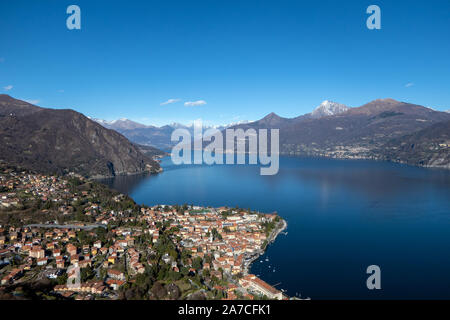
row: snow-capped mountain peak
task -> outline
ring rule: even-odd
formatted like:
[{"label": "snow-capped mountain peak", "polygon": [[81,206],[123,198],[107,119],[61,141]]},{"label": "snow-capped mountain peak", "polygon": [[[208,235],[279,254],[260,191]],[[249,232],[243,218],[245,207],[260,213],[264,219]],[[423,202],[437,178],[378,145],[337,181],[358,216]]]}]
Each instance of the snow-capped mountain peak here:
[{"label": "snow-capped mountain peak", "polygon": [[339,114],[344,112],[351,108],[347,106],[342,104],[327,100],[325,100],[316,108],[314,110],[311,114],[312,117],[317,118]]},{"label": "snow-capped mountain peak", "polygon": [[90,119],[109,129],[120,130],[128,130],[140,128],[145,128],[149,126],[147,126],[128,119],[126,118],[122,118],[109,121],[100,119],[92,118]]},{"label": "snow-capped mountain peak", "polygon": [[126,118],[121,118],[119,119],[113,120],[108,123],[111,123],[112,124],[120,122],[132,122],[132,121]]}]

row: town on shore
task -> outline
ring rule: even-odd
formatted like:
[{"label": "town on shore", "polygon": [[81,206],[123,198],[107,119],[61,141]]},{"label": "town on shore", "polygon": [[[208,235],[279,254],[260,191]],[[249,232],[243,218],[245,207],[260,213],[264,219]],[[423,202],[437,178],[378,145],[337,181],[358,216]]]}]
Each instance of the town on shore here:
[{"label": "town on shore", "polygon": [[129,197],[76,174],[61,176],[40,174],[0,164],[0,299],[74,299],[81,300],[104,299],[223,299],[227,300],[244,299],[289,299],[283,292],[248,272],[250,263],[262,254],[267,245],[286,227],[285,221],[275,213],[265,214],[248,209],[223,207],[215,208],[190,205],[156,205],[152,207],[137,204]]}]

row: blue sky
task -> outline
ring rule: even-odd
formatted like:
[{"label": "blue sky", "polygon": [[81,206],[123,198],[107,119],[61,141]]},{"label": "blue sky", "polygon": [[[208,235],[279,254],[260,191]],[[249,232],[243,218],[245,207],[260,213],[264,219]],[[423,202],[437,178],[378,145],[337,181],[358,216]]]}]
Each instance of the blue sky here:
[{"label": "blue sky", "polygon": [[[26,1],[0,1],[0,92],[35,102],[40,106],[58,108],[72,108],[89,116],[110,120],[124,117],[145,123],[160,125],[176,121],[186,123],[200,118],[209,123],[222,124],[246,119],[256,120],[273,111],[282,116],[292,117],[309,112],[325,98],[356,107],[374,99],[388,97],[444,110],[450,109],[450,1],[378,1],[284,1],[220,0],[198,1],[110,1],[90,0]],[[67,30],[66,25],[66,7],[75,3],[81,7],[81,30]],[[366,29],[366,7],[376,3],[381,9],[381,30]],[[185,102],[205,101],[204,105],[184,106]],[[181,99],[174,103],[160,105],[170,99]]]}]

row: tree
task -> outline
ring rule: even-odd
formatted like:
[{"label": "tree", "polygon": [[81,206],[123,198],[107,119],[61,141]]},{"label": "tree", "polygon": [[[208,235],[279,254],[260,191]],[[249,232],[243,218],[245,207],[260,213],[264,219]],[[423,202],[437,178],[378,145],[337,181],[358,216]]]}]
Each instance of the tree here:
[{"label": "tree", "polygon": [[96,232],[97,238],[103,242],[105,242],[106,238],[107,230],[106,232],[105,228],[100,227],[96,229]]},{"label": "tree", "polygon": [[172,299],[178,299],[181,295],[181,291],[179,287],[175,284],[173,283],[169,283],[171,284],[166,285],[166,288],[168,296],[169,297]]},{"label": "tree", "polygon": [[167,295],[167,291],[164,287],[160,282],[156,282],[153,286],[151,290],[150,290],[151,292],[156,298],[161,300],[162,299]]},{"label": "tree", "polygon": [[81,282],[85,282],[90,279],[94,277],[95,274],[94,273],[91,268],[82,268],[81,271],[80,275],[81,277]]},{"label": "tree", "polygon": [[194,269],[199,270],[202,268],[202,258],[198,257],[196,257],[193,261],[192,265]]},{"label": "tree", "polygon": [[211,232],[212,232],[212,235],[214,240],[219,239],[217,240],[222,240],[222,236],[221,235],[217,230],[216,228],[213,228]]},{"label": "tree", "polygon": [[64,274],[58,277],[57,280],[58,284],[61,285],[65,285],[67,282],[68,277],[67,273],[64,273]]}]

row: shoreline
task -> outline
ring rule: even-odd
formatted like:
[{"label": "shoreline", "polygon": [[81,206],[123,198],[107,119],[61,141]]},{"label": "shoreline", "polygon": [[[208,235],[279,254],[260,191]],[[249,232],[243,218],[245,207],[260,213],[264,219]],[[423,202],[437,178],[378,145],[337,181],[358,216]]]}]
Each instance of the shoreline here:
[{"label": "shoreline", "polygon": [[271,233],[267,239],[267,244],[262,248],[255,253],[245,258],[245,260],[243,270],[243,274],[244,276],[249,274],[249,271],[253,262],[263,255],[270,244],[274,242],[280,233],[286,229],[287,229],[288,224],[287,223],[284,219],[280,217],[282,219],[281,221],[277,226]]}]

